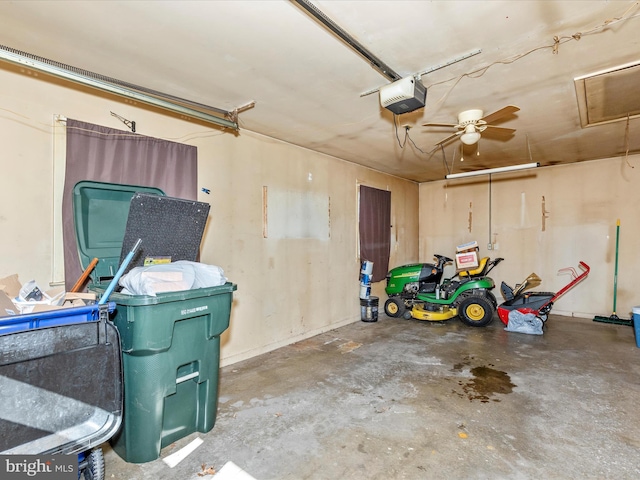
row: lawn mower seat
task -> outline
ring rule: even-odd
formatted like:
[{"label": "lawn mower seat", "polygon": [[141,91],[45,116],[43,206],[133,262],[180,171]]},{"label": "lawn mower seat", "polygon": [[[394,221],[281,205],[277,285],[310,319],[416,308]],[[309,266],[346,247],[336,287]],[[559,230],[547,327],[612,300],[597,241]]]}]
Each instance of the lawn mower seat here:
[{"label": "lawn mower seat", "polygon": [[479,261],[479,265],[475,269],[469,270],[464,270],[459,272],[458,275],[461,277],[470,277],[483,276],[487,268],[487,264],[489,260],[489,257],[484,257]]}]

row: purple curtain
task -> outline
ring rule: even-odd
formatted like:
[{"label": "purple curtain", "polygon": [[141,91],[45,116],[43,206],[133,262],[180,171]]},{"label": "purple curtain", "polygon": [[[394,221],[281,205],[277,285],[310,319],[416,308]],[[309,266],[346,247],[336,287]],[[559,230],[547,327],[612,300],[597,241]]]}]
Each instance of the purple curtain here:
[{"label": "purple curtain", "polygon": [[360,253],[361,262],[367,260],[373,262],[372,283],[384,280],[388,271],[390,251],[391,219],[391,192],[360,185],[359,220]]},{"label": "purple curtain", "polygon": [[71,289],[83,272],[77,248],[72,208],[72,191],[77,182],[85,180],[122,184],[158,187],[168,196],[193,200],[197,199],[197,147],[139,135],[128,131],[117,130],[67,118],[66,134],[67,142],[65,181],[62,206],[65,280],[67,290]]}]

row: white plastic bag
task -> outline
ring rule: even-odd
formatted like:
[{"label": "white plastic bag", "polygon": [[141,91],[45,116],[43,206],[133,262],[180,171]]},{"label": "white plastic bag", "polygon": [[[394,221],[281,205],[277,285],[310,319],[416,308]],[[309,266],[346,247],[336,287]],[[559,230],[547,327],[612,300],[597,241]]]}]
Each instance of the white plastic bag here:
[{"label": "white plastic bag", "polygon": [[178,261],[172,263],[133,268],[118,281],[123,288],[122,293],[133,295],[143,295],[156,296],[157,293],[204,288],[223,285],[227,280],[221,267],[188,261]]}]

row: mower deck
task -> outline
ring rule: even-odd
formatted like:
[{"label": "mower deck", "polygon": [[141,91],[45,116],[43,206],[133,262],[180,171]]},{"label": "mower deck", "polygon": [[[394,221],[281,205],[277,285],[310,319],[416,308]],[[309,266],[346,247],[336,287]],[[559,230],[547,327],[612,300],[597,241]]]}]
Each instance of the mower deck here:
[{"label": "mower deck", "polygon": [[421,305],[414,305],[411,311],[411,316],[416,319],[420,320],[435,321],[444,321],[452,318],[457,316],[457,309],[452,307],[448,308],[444,307],[444,311],[431,311],[427,310]]}]

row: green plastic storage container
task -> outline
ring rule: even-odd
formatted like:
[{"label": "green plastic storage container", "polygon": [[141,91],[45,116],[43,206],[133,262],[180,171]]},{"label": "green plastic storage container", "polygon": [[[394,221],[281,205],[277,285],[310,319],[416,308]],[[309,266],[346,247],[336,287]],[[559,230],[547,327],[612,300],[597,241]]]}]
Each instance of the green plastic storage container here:
[{"label": "green plastic storage container", "polygon": [[[159,294],[155,297],[113,294],[109,297],[117,306],[113,321],[120,334],[123,353],[124,391],[124,412],[122,428],[111,440],[112,448],[127,462],[142,463],[157,459],[162,448],[183,437],[197,431],[205,433],[212,429],[216,418],[218,399],[220,336],[229,326],[232,293],[238,287],[227,282],[225,285],[201,289]],[[94,286],[93,290],[100,294],[104,288]]]},{"label": "green plastic storage container", "polygon": [[[116,303],[116,310],[111,318],[119,332],[123,357],[124,401],[122,429],[110,439],[113,449],[127,462],[142,463],[158,459],[162,448],[179,439],[196,431],[206,433],[212,429],[216,418],[218,399],[220,336],[229,326],[232,295],[238,286],[228,282],[220,286],[175,292],[159,293],[155,296],[112,293],[109,300]],[[108,286],[107,278],[117,270],[128,217],[128,205],[136,192],[163,194],[159,190],[151,188],[93,182],[80,182],[74,189],[74,212],[80,257],[84,268],[95,257],[99,258],[95,280],[88,288],[100,296]]]}]

